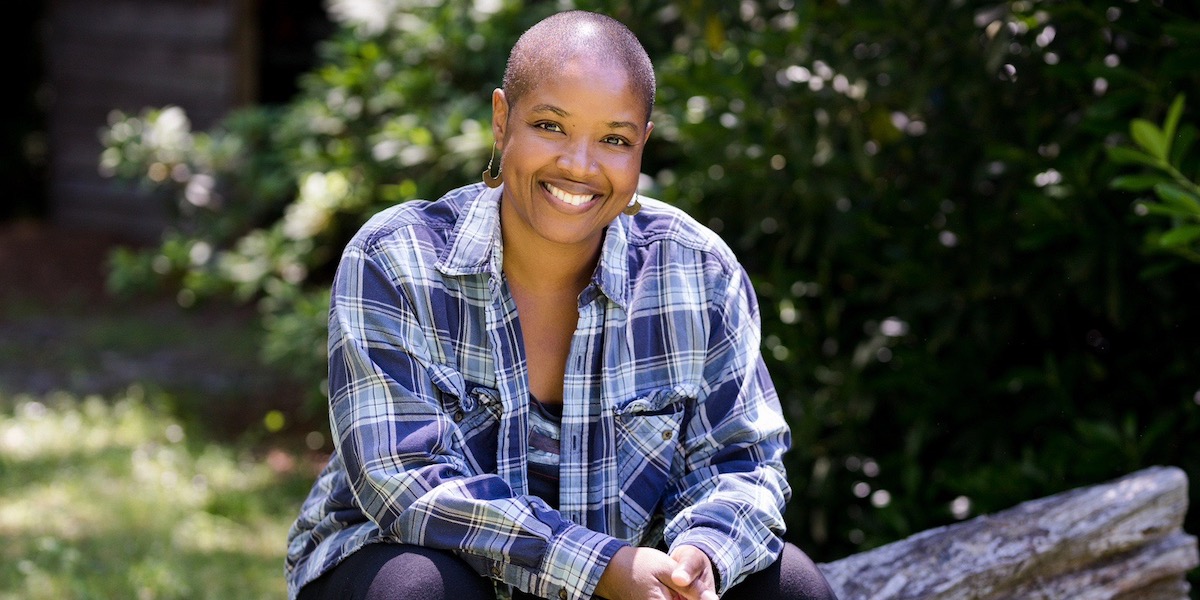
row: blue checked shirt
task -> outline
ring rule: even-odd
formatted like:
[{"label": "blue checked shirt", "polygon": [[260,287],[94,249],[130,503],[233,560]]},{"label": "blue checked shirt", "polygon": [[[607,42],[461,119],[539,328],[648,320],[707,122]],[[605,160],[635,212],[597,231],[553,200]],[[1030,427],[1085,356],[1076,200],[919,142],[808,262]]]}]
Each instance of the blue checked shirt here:
[{"label": "blue checked shirt", "polygon": [[385,210],[369,221],[346,247],[332,289],[329,329],[330,416],[336,448],[290,531],[286,569],[290,596],[366,543],[399,542],[452,550],[485,576],[545,598],[590,598],[610,558],[624,545],[692,544],[709,555],[719,578],[719,593],[775,561],[782,544],[782,509],[790,494],[781,459],[791,440],[772,383],[761,358],[758,305],[745,272],[722,240],[677,209],[645,198],[638,216],[621,215],[606,229],[600,261],[589,286],[582,292],[564,380],[559,511],[527,493],[528,403],[527,370],[516,305],[505,283],[499,217],[500,192],[478,184],[453,191],[436,202],[410,202]]}]

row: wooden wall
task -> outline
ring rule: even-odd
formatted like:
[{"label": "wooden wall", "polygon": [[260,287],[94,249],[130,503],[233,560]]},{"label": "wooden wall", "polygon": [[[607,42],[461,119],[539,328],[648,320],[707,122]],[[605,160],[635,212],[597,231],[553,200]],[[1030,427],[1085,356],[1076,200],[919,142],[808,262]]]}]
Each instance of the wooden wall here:
[{"label": "wooden wall", "polygon": [[252,0],[49,0],[45,35],[48,143],[50,155],[49,198],[53,219],[67,225],[122,233],[135,237],[154,240],[162,230],[166,212],[161,202],[130,186],[119,186],[99,175],[100,132],[106,125],[109,112],[116,109],[135,114],[145,108],[178,105],[186,110],[194,130],[208,128],[229,110],[256,98],[258,39]]}]

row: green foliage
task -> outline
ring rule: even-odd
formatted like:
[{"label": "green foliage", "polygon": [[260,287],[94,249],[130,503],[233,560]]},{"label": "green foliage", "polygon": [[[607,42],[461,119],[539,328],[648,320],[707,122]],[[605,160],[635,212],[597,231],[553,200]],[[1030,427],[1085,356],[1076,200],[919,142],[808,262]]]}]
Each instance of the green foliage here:
[{"label": "green foliage", "polygon": [[1160,215],[1168,218],[1170,226],[1166,231],[1148,233],[1147,244],[1152,249],[1174,253],[1192,262],[1200,263],[1200,185],[1183,173],[1189,150],[1196,137],[1196,127],[1189,125],[1180,130],[1179,124],[1184,108],[1184,98],[1180,94],[1172,103],[1161,127],[1145,119],[1134,119],[1130,126],[1130,135],[1137,147],[1115,146],[1107,148],[1110,161],[1117,164],[1138,166],[1149,173],[1116,177],[1111,181],[1111,188],[1136,192],[1152,191],[1158,201],[1143,201],[1135,205],[1135,211],[1141,215]]},{"label": "green foliage", "polygon": [[[763,309],[764,350],[793,428],[791,536],[823,561],[946,522],[1161,462],[1200,473],[1200,459],[1187,445],[1200,434],[1197,388],[1200,276],[1177,254],[1146,254],[1141,242],[1150,225],[1129,212],[1126,189],[1156,190],[1148,211],[1184,210],[1190,187],[1153,171],[1165,163],[1181,169],[1195,129],[1179,125],[1178,110],[1162,127],[1138,120],[1130,132],[1138,150],[1120,145],[1129,122],[1176,94],[1196,93],[1200,40],[1197,9],[1156,3],[896,1],[868,3],[599,0],[575,4],[614,15],[632,26],[655,60],[659,76],[656,128],[643,166],[653,194],[685,208],[728,240],[750,271]],[[262,301],[278,329],[267,347],[278,358],[316,364],[329,268],[346,236],[369,214],[393,202],[432,197],[479,176],[489,147],[487,94],[498,84],[505,54],[520,31],[563,3],[459,2],[390,2],[377,20],[335,12],[342,25],[300,96],[280,113],[229,121],[222,134],[195,134],[186,177],[171,185],[185,219],[155,256],[121,258],[113,279],[134,281],[138,263],[148,279],[193,288],[197,297],[227,291]],[[223,201],[186,207],[186,188],[204,174]],[[1109,186],[1122,158],[1152,170]],[[155,163],[124,158],[113,163],[150,173]],[[260,178],[278,181],[273,194],[253,192]],[[1183,249],[1190,233],[1172,233],[1173,249]],[[237,149],[220,160],[203,158],[218,148]]]}]

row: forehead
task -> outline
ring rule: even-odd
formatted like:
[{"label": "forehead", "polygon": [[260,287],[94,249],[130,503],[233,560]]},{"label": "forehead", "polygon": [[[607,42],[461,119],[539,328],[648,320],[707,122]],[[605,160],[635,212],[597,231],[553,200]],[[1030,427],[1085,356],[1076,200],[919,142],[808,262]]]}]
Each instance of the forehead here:
[{"label": "forehead", "polygon": [[515,109],[524,111],[545,110],[552,107],[575,117],[599,121],[622,121],[637,122],[643,119],[644,106],[634,87],[632,77],[619,62],[586,55],[577,55],[564,62],[554,65],[532,81],[530,87],[519,100]]}]

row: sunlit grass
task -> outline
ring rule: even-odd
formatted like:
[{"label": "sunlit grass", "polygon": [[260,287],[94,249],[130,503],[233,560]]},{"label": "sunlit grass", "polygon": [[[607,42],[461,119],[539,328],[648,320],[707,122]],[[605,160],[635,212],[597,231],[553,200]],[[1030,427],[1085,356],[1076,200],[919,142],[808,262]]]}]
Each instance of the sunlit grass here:
[{"label": "sunlit grass", "polygon": [[77,398],[68,396],[0,398],[0,562],[0,599],[141,598],[284,598],[282,567],[286,531],[312,475],[289,461],[266,461],[249,450],[192,439],[177,421],[156,408],[154,400],[135,388],[117,398]]}]

